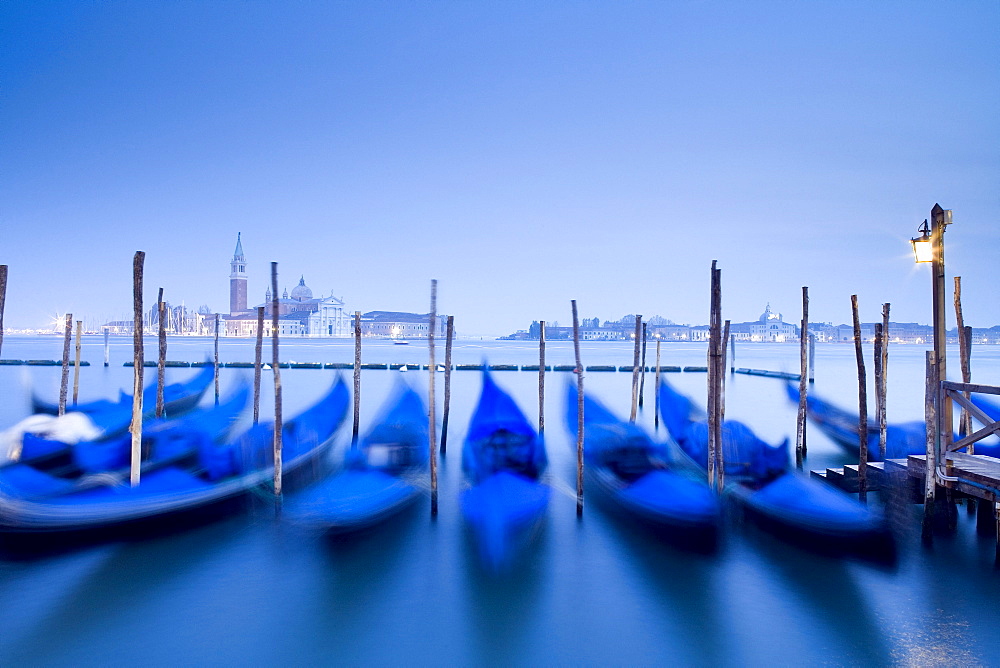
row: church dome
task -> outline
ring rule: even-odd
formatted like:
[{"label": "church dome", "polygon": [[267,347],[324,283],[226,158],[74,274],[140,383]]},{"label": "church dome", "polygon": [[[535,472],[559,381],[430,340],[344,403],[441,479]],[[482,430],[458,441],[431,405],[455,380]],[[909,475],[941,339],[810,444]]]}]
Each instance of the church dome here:
[{"label": "church dome", "polygon": [[313,296],[311,289],[306,286],[304,282],[304,275],[300,280],[299,284],[291,291],[291,299],[298,301],[312,300]]}]

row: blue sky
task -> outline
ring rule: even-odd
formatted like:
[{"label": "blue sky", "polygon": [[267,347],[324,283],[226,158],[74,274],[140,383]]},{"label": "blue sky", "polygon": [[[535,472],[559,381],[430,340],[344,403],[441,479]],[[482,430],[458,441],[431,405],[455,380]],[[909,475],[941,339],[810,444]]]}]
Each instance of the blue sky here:
[{"label": "blue sky", "polygon": [[797,321],[803,285],[810,286],[812,320],[850,322],[850,294],[859,293],[863,320],[878,319],[882,301],[893,303],[893,320],[930,322],[930,271],[914,265],[907,242],[936,201],[955,211],[945,254],[950,275],[961,274],[967,325],[1000,324],[996,284],[1000,219],[1000,2],[305,2],[5,2],[0,5],[0,128],[0,263],[11,265],[5,322],[13,327],[43,326],[58,312],[119,317],[131,308],[132,252],[146,250],[146,300],[162,285],[170,302],[228,310],[228,271],[237,232],[243,232],[252,301],[263,299],[271,260],[279,262],[280,284],[292,288],[302,273],[315,292],[345,297],[348,310],[427,310],[430,278],[440,280],[440,311],[456,314],[456,328],[466,334],[501,335],[539,319],[570,321],[569,299],[578,299],[583,317],[657,313],[678,322],[707,323],[710,262],[720,260],[725,319],[756,319],[766,303]]}]

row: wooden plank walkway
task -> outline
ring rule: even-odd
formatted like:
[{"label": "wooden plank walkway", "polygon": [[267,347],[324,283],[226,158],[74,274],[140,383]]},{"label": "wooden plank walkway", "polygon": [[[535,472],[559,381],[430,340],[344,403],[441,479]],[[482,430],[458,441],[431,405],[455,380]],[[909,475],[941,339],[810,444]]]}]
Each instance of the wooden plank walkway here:
[{"label": "wooden plank walkway", "polygon": [[[948,464],[946,474],[959,480],[946,482],[946,486],[965,495],[993,502],[1000,501],[1000,459],[984,455],[971,455],[960,453],[951,453],[946,460]],[[885,486],[890,475],[903,473],[913,482],[922,485],[926,469],[926,455],[911,455],[905,459],[890,459],[883,462],[874,462],[867,464],[868,491],[877,491]],[[841,468],[831,468],[811,471],[811,476],[829,483],[847,492],[858,493],[858,465],[848,465]]]}]

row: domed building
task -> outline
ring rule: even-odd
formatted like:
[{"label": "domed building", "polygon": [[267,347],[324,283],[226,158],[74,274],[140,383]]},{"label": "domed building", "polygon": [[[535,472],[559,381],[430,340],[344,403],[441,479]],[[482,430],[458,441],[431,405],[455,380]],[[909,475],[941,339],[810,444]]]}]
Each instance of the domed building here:
[{"label": "domed building", "polygon": [[750,325],[750,337],[752,341],[765,342],[781,342],[798,340],[798,328],[794,325],[783,321],[781,313],[772,312],[769,302],[758,320]]},{"label": "domed building", "polygon": [[[305,284],[304,275],[300,275],[300,280],[290,293],[286,288],[278,301],[278,311],[280,334],[286,336],[329,337],[349,337],[351,333],[347,317],[344,312],[344,299],[333,296],[332,290],[329,296],[315,298],[311,289]],[[264,302],[253,308],[247,308],[246,289],[247,278],[246,263],[240,237],[238,236],[236,251],[231,262],[230,316],[226,317],[226,334],[233,336],[255,336],[257,327],[257,308],[263,307],[266,316],[264,325],[265,335],[270,335],[272,307],[273,303],[270,287],[266,288]]]},{"label": "domed building", "polygon": [[313,299],[313,295],[312,290],[305,285],[304,278],[304,274],[300,278],[299,284],[292,290],[290,298],[293,300],[301,302]]}]

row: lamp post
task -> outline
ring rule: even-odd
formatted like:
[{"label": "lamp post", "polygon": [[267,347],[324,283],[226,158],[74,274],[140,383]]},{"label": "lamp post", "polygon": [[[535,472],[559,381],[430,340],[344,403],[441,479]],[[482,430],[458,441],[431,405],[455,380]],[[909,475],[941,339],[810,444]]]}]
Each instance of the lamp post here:
[{"label": "lamp post", "polygon": [[952,412],[950,402],[946,402],[941,382],[946,380],[946,343],[945,294],[944,233],[947,226],[952,223],[952,211],[943,209],[939,204],[935,204],[930,214],[930,225],[926,219],[918,230],[922,235],[911,240],[916,263],[930,263],[932,270],[933,346],[933,361],[936,372],[935,412],[936,418],[934,426],[934,463],[928,461],[928,471],[932,465],[939,464],[952,439]]}]

